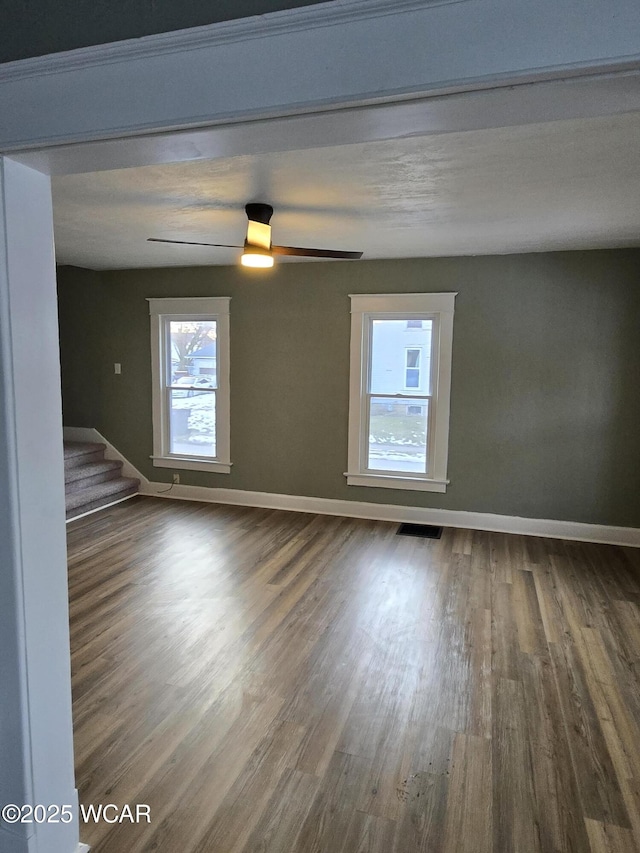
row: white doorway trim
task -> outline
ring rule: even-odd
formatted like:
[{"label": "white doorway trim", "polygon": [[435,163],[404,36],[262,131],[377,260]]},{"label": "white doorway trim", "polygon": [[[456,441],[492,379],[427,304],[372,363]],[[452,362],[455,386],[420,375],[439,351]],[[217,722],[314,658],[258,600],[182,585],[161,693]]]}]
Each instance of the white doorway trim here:
[{"label": "white doorway trim", "polygon": [[[47,176],[0,156],[0,482],[0,682],[2,686],[3,724],[0,728],[0,805],[64,805],[77,817],[77,797],[74,781],[71,705],[69,633],[59,353],[50,181]],[[70,823],[0,823],[0,850],[4,853],[75,853],[78,842],[78,818]]]}]

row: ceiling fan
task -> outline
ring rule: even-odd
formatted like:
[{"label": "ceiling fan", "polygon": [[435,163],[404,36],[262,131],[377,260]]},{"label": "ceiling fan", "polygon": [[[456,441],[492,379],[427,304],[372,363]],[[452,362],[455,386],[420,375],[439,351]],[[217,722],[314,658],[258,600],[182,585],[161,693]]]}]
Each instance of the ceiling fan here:
[{"label": "ceiling fan", "polygon": [[148,238],[148,242],[244,249],[241,259],[242,266],[258,268],[271,268],[274,263],[274,255],[283,255],[318,258],[351,259],[361,259],[362,252],[282,246],[272,244],[270,220],[273,214],[273,206],[262,203],[248,203],[245,208],[248,219],[247,235],[243,246],[186,241],[155,238]]}]

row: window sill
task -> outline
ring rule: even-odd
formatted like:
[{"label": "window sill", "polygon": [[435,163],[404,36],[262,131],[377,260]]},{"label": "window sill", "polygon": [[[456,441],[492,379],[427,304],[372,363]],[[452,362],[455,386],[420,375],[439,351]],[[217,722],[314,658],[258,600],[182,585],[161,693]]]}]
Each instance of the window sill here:
[{"label": "window sill", "polygon": [[445,493],[449,481],[442,479],[430,479],[404,478],[397,475],[351,473],[345,473],[347,480],[347,485],[358,486],[376,487],[381,488]]},{"label": "window sill", "polygon": [[153,462],[154,467],[169,468],[174,469],[203,471],[213,473],[231,473],[231,469],[232,463],[226,463],[214,460],[210,461],[200,458],[196,458],[173,456],[167,456],[165,457],[151,457]]}]

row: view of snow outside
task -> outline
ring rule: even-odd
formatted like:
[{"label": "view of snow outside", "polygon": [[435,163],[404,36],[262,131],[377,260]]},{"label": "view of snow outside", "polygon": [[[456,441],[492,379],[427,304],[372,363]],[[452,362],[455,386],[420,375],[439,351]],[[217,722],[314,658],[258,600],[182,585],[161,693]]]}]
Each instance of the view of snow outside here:
[{"label": "view of snow outside", "polygon": [[216,392],[199,389],[194,389],[193,396],[173,398],[172,391],[171,410],[171,453],[212,457],[216,456],[215,414]]},{"label": "view of snow outside", "polygon": [[217,326],[215,321],[170,321],[170,396],[170,453],[211,457],[216,457],[216,441],[215,420],[217,376]]}]

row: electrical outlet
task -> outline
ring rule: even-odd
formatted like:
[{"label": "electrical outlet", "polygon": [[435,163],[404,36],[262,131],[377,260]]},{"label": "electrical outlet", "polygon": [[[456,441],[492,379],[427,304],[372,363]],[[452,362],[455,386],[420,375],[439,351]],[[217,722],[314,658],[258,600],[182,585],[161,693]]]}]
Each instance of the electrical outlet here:
[{"label": "electrical outlet", "polygon": [[121,370],[121,363],[114,363],[114,373],[118,375],[120,375],[122,371]]},{"label": "electrical outlet", "polygon": [[179,473],[173,473],[173,484],[179,484],[180,482],[180,477]]}]

